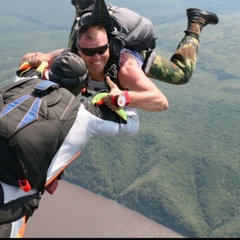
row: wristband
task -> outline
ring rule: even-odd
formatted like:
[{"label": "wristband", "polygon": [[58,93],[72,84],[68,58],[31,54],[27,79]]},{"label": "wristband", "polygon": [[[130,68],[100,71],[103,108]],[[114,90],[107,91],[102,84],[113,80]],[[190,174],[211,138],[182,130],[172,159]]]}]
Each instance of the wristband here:
[{"label": "wristband", "polygon": [[124,90],[123,92],[126,98],[126,102],[125,106],[127,106],[130,102],[130,98],[129,94],[127,90]]}]

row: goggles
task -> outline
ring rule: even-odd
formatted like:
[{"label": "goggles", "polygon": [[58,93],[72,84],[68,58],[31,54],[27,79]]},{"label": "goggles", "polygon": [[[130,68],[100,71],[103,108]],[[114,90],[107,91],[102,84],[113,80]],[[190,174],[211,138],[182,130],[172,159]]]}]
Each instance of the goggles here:
[{"label": "goggles", "polygon": [[84,55],[89,56],[94,56],[96,53],[100,55],[104,54],[107,50],[109,46],[109,43],[106,44],[106,45],[95,48],[81,48],[79,44],[77,42],[77,46],[78,50],[80,50]]}]

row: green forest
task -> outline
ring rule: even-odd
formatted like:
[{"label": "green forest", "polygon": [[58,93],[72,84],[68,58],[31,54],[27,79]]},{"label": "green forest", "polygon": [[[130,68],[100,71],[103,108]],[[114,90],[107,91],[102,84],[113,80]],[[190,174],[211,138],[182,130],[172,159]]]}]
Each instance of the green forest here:
[{"label": "green forest", "polygon": [[[239,115],[240,111],[240,79],[239,75],[240,51],[239,43],[240,33],[239,19],[240,15],[240,2],[236,0],[231,1],[231,6],[223,0],[198,2],[185,0],[173,1],[150,3],[146,0],[133,0],[129,3],[121,0],[121,4],[141,13],[153,21],[158,38],[156,51],[166,58],[170,59],[182,37],[187,24],[186,9],[194,4],[201,8],[209,7],[219,15],[219,25],[205,27],[200,37],[199,57],[196,69],[189,83],[179,86],[173,85],[158,81],[152,80],[164,93],[168,98],[170,105],[167,111],[156,113],[139,110],[140,120],[140,130],[137,135],[123,139],[98,137],[91,140],[78,159],[65,170],[64,179],[105,197],[115,200],[121,204],[187,237],[210,238],[240,238],[240,143],[239,139],[240,133]],[[0,87],[13,80],[20,57],[27,52],[46,52],[67,46],[68,37],[74,16],[74,8],[69,1],[45,0],[39,1],[13,0],[2,0],[0,11],[1,52],[0,59]],[[110,2],[119,5],[116,0]]]}]

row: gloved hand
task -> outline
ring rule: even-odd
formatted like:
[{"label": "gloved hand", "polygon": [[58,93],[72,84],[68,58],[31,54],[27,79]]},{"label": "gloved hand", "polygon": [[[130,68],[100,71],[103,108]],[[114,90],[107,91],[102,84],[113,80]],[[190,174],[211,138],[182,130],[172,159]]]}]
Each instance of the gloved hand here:
[{"label": "gloved hand", "polygon": [[[106,92],[103,92],[96,94],[92,100],[93,101],[91,101],[93,105],[100,105],[104,104],[104,100],[103,99],[109,94]],[[127,121],[127,116],[126,111],[122,108],[114,111],[120,116],[120,117],[126,121]]]},{"label": "gloved hand", "polygon": [[37,74],[40,78],[47,79],[48,79],[48,77],[46,73],[49,71],[47,71],[48,66],[48,62],[47,61],[43,61],[36,69],[36,67],[31,65],[28,61],[26,61],[20,66],[16,73],[18,77],[29,77],[33,76]]}]

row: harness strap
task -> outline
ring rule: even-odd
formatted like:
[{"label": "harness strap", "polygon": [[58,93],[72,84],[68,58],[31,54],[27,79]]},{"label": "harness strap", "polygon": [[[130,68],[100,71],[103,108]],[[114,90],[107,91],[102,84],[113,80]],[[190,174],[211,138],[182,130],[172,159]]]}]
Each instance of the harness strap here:
[{"label": "harness strap", "polygon": [[29,196],[26,196],[16,199],[5,204],[0,204],[0,225],[5,224],[11,223],[23,217],[24,216],[26,216],[26,221],[27,221],[29,217],[33,215],[34,211],[38,208],[41,197],[42,196],[37,193]]}]

